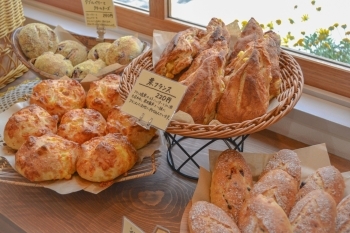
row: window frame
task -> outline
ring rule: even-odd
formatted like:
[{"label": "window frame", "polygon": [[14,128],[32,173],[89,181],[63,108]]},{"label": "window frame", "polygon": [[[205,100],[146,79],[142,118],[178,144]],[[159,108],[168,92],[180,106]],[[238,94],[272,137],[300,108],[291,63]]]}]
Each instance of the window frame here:
[{"label": "window frame", "polygon": [[[115,5],[115,9],[117,17],[117,22],[118,26],[130,30],[150,36],[152,36],[154,29],[166,31],[178,32],[194,25],[169,18],[167,14],[168,10],[167,0],[149,0],[149,12],[144,11],[118,4]],[[289,53],[294,57],[301,67],[304,77],[305,84],[311,86],[345,97],[350,98],[350,68],[339,64],[335,64],[324,60],[314,58],[308,55],[288,50]],[[78,14],[83,15],[83,10],[81,0],[36,0],[36,1]]]}]

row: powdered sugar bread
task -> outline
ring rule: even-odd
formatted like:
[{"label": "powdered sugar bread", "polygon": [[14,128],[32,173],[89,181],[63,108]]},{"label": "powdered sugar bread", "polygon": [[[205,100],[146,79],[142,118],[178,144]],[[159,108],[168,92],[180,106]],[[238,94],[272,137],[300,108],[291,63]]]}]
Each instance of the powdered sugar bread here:
[{"label": "powdered sugar bread", "polygon": [[236,224],[227,214],[227,213],[217,206],[209,202],[203,201],[198,201],[193,204],[189,212],[188,222],[190,233],[232,233],[239,233],[240,231]]},{"label": "powdered sugar bread", "polygon": [[305,183],[299,191],[297,195],[297,200],[299,200],[308,193],[313,190],[320,189],[324,190],[332,196],[337,204],[341,201],[344,195],[345,188],[345,184],[344,179],[339,170],[333,166],[329,165],[329,166],[322,167],[318,169],[306,179],[304,183]]},{"label": "powdered sugar bread", "polygon": [[237,222],[238,218],[238,213],[246,199],[248,199],[250,195],[250,191],[253,185],[252,180],[252,175],[251,170],[249,166],[246,162],[244,158],[238,151],[231,149],[227,149],[220,154],[216,162],[216,164],[212,173],[212,179],[211,183],[210,194],[211,202],[221,208],[225,211]]},{"label": "powdered sugar bread", "polygon": [[350,231],[350,195],[348,195],[337,205],[337,209],[336,226],[336,232],[339,233],[349,233]]},{"label": "powdered sugar bread", "polygon": [[334,200],[328,193],[321,189],[317,189],[312,191],[307,194],[299,201],[296,204],[291,211],[289,218],[294,233],[306,233],[304,232],[313,233],[330,233],[335,232],[336,206],[336,204]]}]

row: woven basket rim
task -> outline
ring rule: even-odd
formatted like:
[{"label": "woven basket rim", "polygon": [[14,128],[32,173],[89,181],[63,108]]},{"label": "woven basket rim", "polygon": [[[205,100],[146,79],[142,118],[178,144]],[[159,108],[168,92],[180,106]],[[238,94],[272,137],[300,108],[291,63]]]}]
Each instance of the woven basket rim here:
[{"label": "woven basket rim", "polygon": [[[231,138],[254,133],[265,129],[279,120],[292,110],[300,98],[304,84],[304,79],[302,71],[296,60],[286,51],[282,49],[280,59],[280,65],[282,77],[281,94],[277,96],[278,104],[276,107],[263,115],[254,119],[238,123],[211,125],[192,124],[179,122],[171,120],[167,128],[166,132],[187,137],[200,138]],[[121,96],[125,100],[130,92],[138,76],[143,69],[153,71],[152,56],[152,50],[149,50],[137,58],[136,58],[128,65],[124,69],[121,79],[119,89]]]},{"label": "woven basket rim", "polygon": [[[11,42],[11,46],[17,57],[25,66],[39,77],[39,78],[44,79],[57,79],[62,78],[48,73],[47,73],[36,68],[33,63],[34,60],[32,59],[27,58],[23,52],[22,51],[18,41],[18,34],[23,27],[23,26],[14,30],[11,34],[11,39],[10,37]],[[71,34],[79,40],[79,38],[83,38],[86,39],[91,40],[95,40],[97,44],[96,37],[85,36],[71,32],[68,32]],[[143,53],[149,50],[151,46],[150,47],[150,43],[146,41],[142,41],[144,45]],[[116,39],[105,39],[104,42],[112,42]],[[83,43],[86,46],[90,49],[88,46]]]}]

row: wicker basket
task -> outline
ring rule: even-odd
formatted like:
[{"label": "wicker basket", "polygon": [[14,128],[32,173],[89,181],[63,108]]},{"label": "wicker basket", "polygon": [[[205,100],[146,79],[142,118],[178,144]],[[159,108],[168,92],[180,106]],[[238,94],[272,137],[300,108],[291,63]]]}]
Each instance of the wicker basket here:
[{"label": "wicker basket", "polygon": [[[292,56],[285,51],[283,49],[280,58],[280,65],[282,76],[281,94],[277,98],[278,102],[278,106],[260,117],[239,123],[215,125],[211,125],[191,124],[171,121],[166,131],[169,133],[188,137],[199,138],[228,138],[250,134],[257,132],[266,128],[279,120],[289,112],[291,111],[301,97],[304,80],[300,66]],[[124,70],[121,80],[120,91],[123,99],[125,100],[130,92],[140,73],[144,69],[152,71],[153,69],[152,56],[152,51],[150,50],[132,61]]]},{"label": "wicker basket", "polygon": [[[39,78],[44,79],[56,79],[60,78],[56,76],[42,71],[36,68],[33,63],[33,60],[27,58],[23,52],[22,51],[18,41],[18,34],[22,28],[23,27],[19,27],[12,33],[11,38],[11,44],[13,49],[17,56],[25,66],[36,74]],[[81,35],[75,33],[69,32],[74,37],[89,49],[90,49],[98,43],[100,43],[100,42],[96,40],[96,37],[92,37]],[[150,49],[150,45],[147,41],[143,41],[144,45],[143,53],[149,50]],[[104,42],[108,42],[112,43],[115,39],[105,39]]]},{"label": "wicker basket", "polygon": [[13,31],[17,28],[21,26],[25,20],[22,4],[21,0],[4,0],[0,2],[0,23],[1,21],[0,30],[0,89],[4,87],[18,78],[28,71],[27,67],[22,64],[18,59],[14,53],[11,47],[10,36]]}]

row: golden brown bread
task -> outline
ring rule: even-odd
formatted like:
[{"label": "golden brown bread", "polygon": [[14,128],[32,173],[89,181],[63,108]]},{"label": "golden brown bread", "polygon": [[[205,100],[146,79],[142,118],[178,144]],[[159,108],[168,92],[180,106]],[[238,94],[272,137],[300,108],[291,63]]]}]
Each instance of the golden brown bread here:
[{"label": "golden brown bread", "polygon": [[288,216],[291,210],[295,203],[296,199],[296,195],[299,189],[299,186],[294,178],[286,172],[280,169],[275,169],[268,172],[257,181],[254,185],[251,192],[251,197],[256,195],[261,194],[269,198],[271,198],[283,209],[287,216]]},{"label": "golden brown bread", "polygon": [[325,191],[331,195],[334,199],[337,205],[342,199],[344,194],[345,188],[345,182],[343,177],[338,169],[333,166],[329,165],[329,166],[322,167],[318,169],[305,180],[297,195],[297,200],[299,200],[303,197],[308,193],[312,191],[317,189],[321,189]]},{"label": "golden brown bread", "polygon": [[326,191],[319,189],[310,192],[297,202],[291,211],[289,217],[290,222],[294,233],[306,233],[304,232],[313,233],[330,233],[335,232],[336,205],[334,200]]},{"label": "golden brown bread", "polygon": [[91,109],[81,108],[83,109],[73,109],[66,112],[62,117],[57,131],[57,135],[67,139],[81,144],[89,140],[94,137],[101,136],[105,135],[106,127],[106,120],[98,111]]},{"label": "golden brown bread", "polygon": [[23,108],[16,112],[10,117],[6,123],[3,134],[6,145],[16,150],[18,150],[23,143],[31,136],[39,136],[43,135],[47,133],[57,133],[58,116],[56,115],[52,116],[44,109],[37,105],[33,104]]},{"label": "golden brown bread", "polygon": [[30,136],[24,144],[18,150],[15,155],[15,164],[17,172],[19,173],[31,181],[43,181],[65,179],[70,179],[76,170],[76,159],[81,153],[81,149],[79,144],[61,137],[55,134],[48,133],[39,137]]},{"label": "golden brown bread", "polygon": [[336,232],[339,233],[349,233],[350,231],[350,195],[347,195],[337,206],[336,228]]},{"label": "golden brown bread", "polygon": [[136,151],[124,135],[120,134],[106,134],[108,135],[93,138],[81,145],[82,149],[82,153],[78,156],[76,166],[77,171],[80,176],[85,179],[94,182],[105,182],[110,181],[123,174],[124,174],[133,167],[138,160],[138,156]]},{"label": "golden brown bread", "polygon": [[118,90],[120,83],[120,76],[115,74],[110,74],[99,80],[91,82],[90,87],[86,95],[86,106],[89,108],[94,109],[98,111],[107,119],[108,112],[116,105],[121,106],[123,102]]},{"label": "golden brown bread", "polygon": [[192,233],[241,233],[237,226],[235,222],[229,217],[227,213],[217,206],[209,202],[205,201],[198,201],[193,203],[189,212],[188,220],[189,232]]},{"label": "golden brown bread", "polygon": [[263,176],[268,172],[275,169],[279,169],[283,170],[293,177],[296,181],[299,188],[299,186],[301,182],[301,162],[296,152],[293,151],[288,149],[282,149],[274,154],[268,161],[260,175],[259,179]]},{"label": "golden brown bread", "polygon": [[78,81],[69,79],[59,79],[51,80],[53,79],[43,80],[34,86],[32,93],[29,100],[30,104],[36,104],[42,107],[52,115],[58,115],[59,119],[66,111],[73,109],[83,108],[85,105],[85,100],[86,96],[85,91],[82,85]]},{"label": "golden brown bread", "polygon": [[240,211],[239,216],[238,225],[242,233],[253,233],[278,232],[285,233],[292,232],[291,226],[287,216],[281,207],[271,198],[265,196],[261,194],[253,196],[245,202]]},{"label": "golden brown bread", "polygon": [[107,118],[107,122],[106,133],[119,133],[125,136],[129,141],[135,148],[135,149],[139,149],[147,145],[156,135],[156,129],[150,126],[150,129],[146,129],[141,126],[137,124],[137,119],[132,116],[121,111],[121,107],[116,105],[109,112]]},{"label": "golden brown bread", "polygon": [[180,79],[182,84],[188,87],[186,92],[178,108],[178,109],[191,115],[196,124],[207,124],[214,119],[217,105],[224,89],[224,85],[222,80],[226,54],[228,49],[226,41],[216,41],[212,48],[203,51],[198,55],[188,71],[183,74]]},{"label": "golden brown bread", "polygon": [[258,44],[252,44],[247,50],[242,53],[236,58],[237,62],[242,63],[242,65],[236,69],[233,73],[225,77],[226,88],[218,104],[216,119],[223,124],[237,123],[256,118],[266,113],[269,105],[269,87],[271,79],[271,64],[266,49],[262,46]]},{"label": "golden brown bread", "polygon": [[244,202],[248,199],[250,195],[250,191],[253,186],[252,175],[249,165],[246,162],[244,158],[238,151],[231,149],[227,149],[220,154],[217,160],[214,168],[212,172],[212,177],[210,189],[210,193],[211,203],[215,204],[221,208],[226,212],[237,222],[238,218],[238,214]]}]

